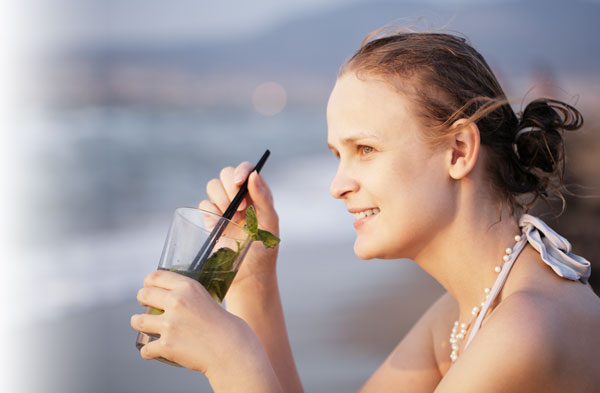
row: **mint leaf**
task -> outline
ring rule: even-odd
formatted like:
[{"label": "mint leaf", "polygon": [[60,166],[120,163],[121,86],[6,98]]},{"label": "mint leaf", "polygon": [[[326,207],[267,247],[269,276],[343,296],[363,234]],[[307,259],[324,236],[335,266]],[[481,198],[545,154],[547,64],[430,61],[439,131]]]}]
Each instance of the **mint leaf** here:
[{"label": "mint leaf", "polygon": [[258,224],[256,214],[254,207],[251,205],[245,210],[246,222],[244,228],[248,234],[253,235],[255,235],[258,231]]},{"label": "mint leaf", "polygon": [[259,229],[258,228],[257,240],[261,241],[266,248],[274,248],[280,241],[280,239],[271,233],[267,231]]},{"label": "mint leaf", "polygon": [[234,263],[238,256],[238,252],[235,251],[227,247],[224,247],[219,249],[215,252],[206,260],[203,270],[216,270],[227,271],[232,270]]},{"label": "mint leaf", "polygon": [[271,233],[267,231],[258,229],[258,224],[256,214],[254,207],[251,205],[245,210],[246,219],[246,223],[244,229],[251,237],[255,241],[261,241],[266,248],[274,248],[280,241],[280,239]]}]

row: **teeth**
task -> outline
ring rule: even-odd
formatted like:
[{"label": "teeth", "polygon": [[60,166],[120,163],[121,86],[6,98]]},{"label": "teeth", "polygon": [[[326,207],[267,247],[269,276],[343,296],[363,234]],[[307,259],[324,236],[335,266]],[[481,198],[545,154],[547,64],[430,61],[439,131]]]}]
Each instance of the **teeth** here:
[{"label": "teeth", "polygon": [[373,215],[378,214],[380,211],[380,209],[378,208],[372,208],[374,209],[370,209],[356,213],[353,214],[356,220],[357,218],[357,220]]}]

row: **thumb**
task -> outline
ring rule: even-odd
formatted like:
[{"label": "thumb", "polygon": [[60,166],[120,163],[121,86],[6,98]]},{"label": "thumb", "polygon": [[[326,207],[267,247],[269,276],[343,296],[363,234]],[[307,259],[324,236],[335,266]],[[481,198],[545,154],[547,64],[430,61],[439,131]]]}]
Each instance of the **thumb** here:
[{"label": "thumb", "polygon": [[254,171],[249,175],[248,188],[249,195],[253,202],[258,216],[260,217],[259,222],[260,226],[272,232],[278,232],[278,217],[273,205],[273,197],[270,189],[262,176],[255,171]]}]

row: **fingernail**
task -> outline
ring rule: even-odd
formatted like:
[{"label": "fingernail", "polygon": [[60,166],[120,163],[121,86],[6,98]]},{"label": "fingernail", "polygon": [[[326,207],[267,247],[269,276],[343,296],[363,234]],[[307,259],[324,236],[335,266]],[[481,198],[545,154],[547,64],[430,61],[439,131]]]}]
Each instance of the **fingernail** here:
[{"label": "fingernail", "polygon": [[261,190],[264,189],[264,185],[262,177],[257,173],[256,172],[257,180],[257,184]]},{"label": "fingernail", "polygon": [[237,172],[234,177],[234,181],[236,184],[241,183],[245,180],[243,173],[239,172]]}]

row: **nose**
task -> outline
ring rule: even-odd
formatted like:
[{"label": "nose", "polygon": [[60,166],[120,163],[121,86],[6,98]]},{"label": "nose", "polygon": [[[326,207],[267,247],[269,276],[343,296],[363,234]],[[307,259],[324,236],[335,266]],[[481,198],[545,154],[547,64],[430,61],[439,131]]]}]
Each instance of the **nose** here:
[{"label": "nose", "polygon": [[341,199],[345,197],[348,193],[357,191],[359,187],[358,182],[351,177],[347,175],[347,170],[340,165],[330,185],[330,193],[333,197],[337,199]]}]

